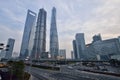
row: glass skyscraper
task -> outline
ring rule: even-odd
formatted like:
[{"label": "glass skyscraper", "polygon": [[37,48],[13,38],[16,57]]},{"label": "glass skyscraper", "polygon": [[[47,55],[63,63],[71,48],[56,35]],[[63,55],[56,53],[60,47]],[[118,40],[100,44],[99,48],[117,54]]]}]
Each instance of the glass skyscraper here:
[{"label": "glass skyscraper", "polygon": [[6,52],[5,58],[8,59],[12,58],[12,54],[14,46],[15,40],[16,39],[9,38],[8,41],[7,45],[10,46],[6,48],[8,49]]},{"label": "glass skyscraper", "polygon": [[78,58],[77,51],[76,40],[73,40],[72,45],[73,43],[73,49],[74,59],[77,59]]},{"label": "glass skyscraper", "polygon": [[85,43],[84,34],[85,33],[77,33],[76,36],[76,43],[77,53],[78,59],[84,60],[85,58],[84,54],[86,53],[84,53],[86,49]]},{"label": "glass skyscraper", "polygon": [[46,21],[47,13],[43,8],[39,10],[37,21],[36,30],[35,35],[34,44],[31,56],[32,59],[38,59],[36,60],[43,58],[44,58],[44,54],[46,50]]},{"label": "glass skyscraper", "polygon": [[59,49],[58,36],[56,22],[56,9],[57,8],[53,7],[52,12],[51,22],[50,33],[50,51],[51,57],[52,59],[56,59],[58,55]]},{"label": "glass skyscraper", "polygon": [[30,55],[32,50],[34,41],[35,29],[36,13],[30,10],[28,10],[26,19],[24,31],[22,41],[20,53],[20,57],[21,59],[25,59],[26,57]]}]

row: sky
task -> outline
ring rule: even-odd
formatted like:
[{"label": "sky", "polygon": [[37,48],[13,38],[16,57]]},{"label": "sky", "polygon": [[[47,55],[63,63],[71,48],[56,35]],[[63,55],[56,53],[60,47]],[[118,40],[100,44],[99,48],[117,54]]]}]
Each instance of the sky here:
[{"label": "sky", "polygon": [[101,34],[103,41],[104,39],[117,38],[119,35],[120,37],[120,0],[0,0],[0,43],[7,43],[8,38],[13,38],[17,41],[15,43],[14,50],[15,54],[12,56],[18,56],[20,51],[21,44],[24,28],[27,12],[28,8],[38,14],[38,12],[40,8],[44,8],[47,12],[47,52],[49,49],[49,39],[50,27],[51,13],[52,7],[56,7],[57,13],[57,28],[58,32],[59,44],[60,49],[66,49],[67,53],[67,58],[69,58],[71,57],[72,43],[73,39],[75,39],[76,32],[77,33],[84,33],[85,35],[85,40],[86,44],[91,43],[92,39],[92,37],[96,34]]}]

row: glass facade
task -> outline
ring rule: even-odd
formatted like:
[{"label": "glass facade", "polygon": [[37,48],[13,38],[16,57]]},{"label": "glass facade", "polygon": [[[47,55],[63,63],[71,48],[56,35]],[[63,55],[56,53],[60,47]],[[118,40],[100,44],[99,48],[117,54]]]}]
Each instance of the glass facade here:
[{"label": "glass facade", "polygon": [[84,57],[85,45],[84,33],[77,33],[76,36],[76,43],[77,53],[78,59],[84,60],[85,56]]},{"label": "glass facade", "polygon": [[37,23],[35,35],[34,43],[32,53],[31,55],[32,59],[38,59],[43,58],[44,53],[46,50],[46,18],[47,14],[45,10],[43,9],[44,8],[40,9],[38,14]]},{"label": "glass facade", "polygon": [[5,58],[8,59],[12,58],[12,54],[14,46],[15,40],[16,39],[9,38],[8,41],[7,45],[8,45],[10,46],[6,48],[8,49],[6,52]]},{"label": "glass facade", "polygon": [[98,35],[94,35],[93,38],[93,42],[100,41],[102,41],[101,35],[99,33]]},{"label": "glass facade", "polygon": [[23,59],[30,55],[32,50],[34,39],[34,37],[35,33],[34,35],[35,31],[35,25],[36,17],[36,13],[32,12],[34,11],[28,10],[27,14],[27,18],[26,19],[24,31],[22,41],[20,53],[20,57]]},{"label": "glass facade", "polygon": [[66,59],[66,50],[64,49],[60,49],[59,52],[60,59]]},{"label": "glass facade", "polygon": [[56,9],[57,8],[53,7],[52,12],[51,22],[50,33],[50,51],[51,57],[52,59],[56,59],[58,55],[59,49],[58,36],[56,22]]},{"label": "glass facade", "polygon": [[76,40],[73,40],[73,49],[74,59],[77,59],[78,58],[76,45]]},{"label": "glass facade", "polygon": [[101,55],[101,54],[104,55],[102,54],[107,55],[118,55],[120,52],[120,47],[119,40],[116,38],[111,38],[113,39],[109,39],[100,41],[93,43],[93,46],[95,50],[95,52]]}]

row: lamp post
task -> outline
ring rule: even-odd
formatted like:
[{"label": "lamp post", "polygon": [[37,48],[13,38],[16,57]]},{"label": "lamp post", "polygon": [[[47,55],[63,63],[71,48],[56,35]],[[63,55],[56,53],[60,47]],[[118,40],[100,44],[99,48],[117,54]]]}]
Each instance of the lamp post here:
[{"label": "lamp post", "polygon": [[[8,52],[9,50],[9,45],[5,45],[4,43],[0,43],[0,54],[5,56],[7,50]],[[0,58],[4,58],[5,59],[3,56]]]},{"label": "lamp post", "polygon": [[3,50],[4,48],[4,44],[2,43],[0,43],[0,50]]},{"label": "lamp post", "polygon": [[8,50],[9,45],[6,45],[5,47],[4,43],[0,43],[0,50],[4,50],[8,51],[9,49]]}]

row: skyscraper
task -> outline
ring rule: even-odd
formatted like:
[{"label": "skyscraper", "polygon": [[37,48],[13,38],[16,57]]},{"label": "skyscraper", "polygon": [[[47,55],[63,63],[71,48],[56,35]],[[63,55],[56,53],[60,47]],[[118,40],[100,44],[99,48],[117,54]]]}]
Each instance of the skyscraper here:
[{"label": "skyscraper", "polygon": [[73,50],[72,52],[71,50],[71,59],[75,59],[74,54]]},{"label": "skyscraper", "polygon": [[10,46],[6,48],[8,49],[6,52],[5,58],[8,59],[12,58],[12,54],[14,46],[15,40],[16,39],[9,38],[7,44],[8,45]]},{"label": "skyscraper", "polygon": [[73,49],[74,59],[78,59],[77,51],[76,40],[73,40],[72,44],[73,42]]},{"label": "skyscraper", "polygon": [[56,9],[57,8],[53,7],[52,12],[51,21],[50,34],[50,50],[51,58],[53,59],[57,59],[58,54],[59,50],[58,36],[56,22]]},{"label": "skyscraper", "polygon": [[31,57],[34,59],[38,59],[37,60],[41,58],[44,58],[43,55],[46,50],[46,18],[47,14],[45,10],[43,8],[39,10],[37,21],[36,30],[35,35],[34,44]]},{"label": "skyscraper", "polygon": [[34,35],[35,31],[34,33],[35,28],[36,14],[37,13],[32,12],[34,11],[28,10],[26,19],[24,31],[22,41],[20,53],[20,57],[23,59],[27,57],[27,56],[31,54],[31,52],[33,45],[34,39]]},{"label": "skyscraper", "polygon": [[85,56],[84,57],[85,48],[86,50],[85,46],[84,33],[77,33],[76,36],[76,43],[77,53],[78,59],[84,60]]},{"label": "skyscraper", "polygon": [[6,50],[1,50],[0,55],[0,61],[3,57],[4,59],[6,55]]}]

